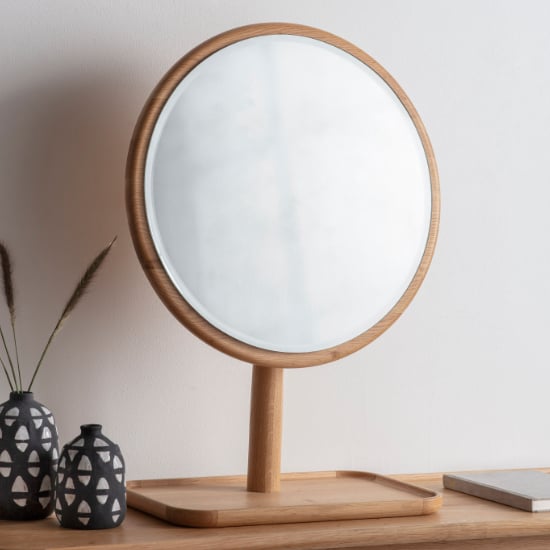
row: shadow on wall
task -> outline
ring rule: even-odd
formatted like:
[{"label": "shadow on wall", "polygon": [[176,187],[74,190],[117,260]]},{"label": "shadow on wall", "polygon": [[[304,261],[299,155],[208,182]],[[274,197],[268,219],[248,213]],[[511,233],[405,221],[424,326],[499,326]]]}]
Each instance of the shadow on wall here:
[{"label": "shadow on wall", "polygon": [[17,225],[17,239],[25,238],[26,244],[50,242],[48,254],[57,253],[59,262],[72,249],[86,248],[87,240],[94,241],[91,248],[97,248],[98,230],[108,231],[109,225],[114,229],[119,209],[123,204],[123,187],[121,183],[129,137],[125,120],[129,120],[129,113],[124,113],[123,85],[110,75],[91,75],[86,80],[49,82],[11,97],[0,99],[0,159],[3,174],[2,229],[12,234]]},{"label": "shadow on wall", "polygon": [[[90,74],[84,78],[76,79],[58,77],[12,96],[0,96],[0,237],[13,252],[16,290],[19,294],[17,307],[22,314],[20,333],[31,357],[35,356],[45,336],[85,267],[94,255],[116,234],[123,235],[127,230],[124,206],[124,174],[127,149],[137,114],[128,100],[128,86],[119,74]],[[122,270],[118,270],[113,292],[123,291],[131,275],[123,272],[135,267],[135,263],[124,257]],[[120,240],[113,256],[135,256],[130,246],[122,246]]]}]

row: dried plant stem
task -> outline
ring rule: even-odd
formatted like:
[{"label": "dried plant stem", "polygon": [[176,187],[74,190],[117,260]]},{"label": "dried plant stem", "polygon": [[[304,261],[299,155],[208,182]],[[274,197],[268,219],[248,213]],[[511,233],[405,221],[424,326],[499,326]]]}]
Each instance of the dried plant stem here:
[{"label": "dried plant stem", "polygon": [[16,361],[18,377],[19,381],[19,390],[23,392],[23,387],[21,373],[19,358],[17,341],[16,337],[15,326],[14,318],[13,317],[11,323],[12,329],[12,333],[14,344]]},{"label": "dried plant stem", "polygon": [[27,391],[31,391],[32,386],[45,356],[49,348],[51,343],[56,335],[60,330],[64,322],[69,316],[85,293],[93,278],[108,254],[116,239],[116,236],[98,255],[89,266],[75,288],[53,330],[50,335],[37,364]]},{"label": "dried plant stem", "polygon": [[4,371],[10,387],[11,391],[14,391],[14,387],[10,378],[8,371],[4,362],[0,356],[0,362]]},{"label": "dried plant stem", "polygon": [[14,384],[18,391],[23,391],[22,387],[21,374],[18,355],[17,342],[15,336],[15,306],[13,285],[12,276],[12,265],[9,252],[5,245],[0,242],[0,262],[2,270],[4,295],[9,310],[17,364],[17,370],[19,377],[19,385],[15,372],[14,365],[5,340],[1,327],[0,332],[4,347],[12,372]]},{"label": "dried plant stem", "polygon": [[[17,381],[16,375],[12,360],[7,346],[3,332],[1,326],[0,328],[0,335],[8,360],[15,384],[15,389],[18,390]],[[2,360],[2,363],[5,369],[5,365],[3,361]],[[10,384],[11,386],[11,381]]]},{"label": "dried plant stem", "polygon": [[58,331],[60,330],[61,322],[61,317],[57,323],[54,329],[50,335],[41,355],[34,372],[27,390],[30,392],[36,376],[50,345]]}]

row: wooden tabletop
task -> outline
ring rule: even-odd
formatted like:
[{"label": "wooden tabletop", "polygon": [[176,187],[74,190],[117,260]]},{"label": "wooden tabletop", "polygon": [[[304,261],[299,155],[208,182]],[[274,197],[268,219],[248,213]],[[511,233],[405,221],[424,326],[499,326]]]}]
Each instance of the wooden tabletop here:
[{"label": "wooden tabletop", "polygon": [[92,548],[96,550],[162,550],[190,549],[203,550],[315,549],[348,548],[410,550],[433,550],[440,548],[451,550],[466,548],[470,550],[503,549],[541,550],[550,548],[550,513],[530,513],[444,489],[440,474],[395,476],[396,478],[442,492],[444,500],[441,511],[431,515],[414,517],[309,523],[285,525],[199,529],[176,527],[130,509],[125,522],[116,529],[97,531],[75,531],[61,528],[54,518],[32,522],[18,522],[0,521],[0,550],[48,550],[61,549],[82,550]]}]

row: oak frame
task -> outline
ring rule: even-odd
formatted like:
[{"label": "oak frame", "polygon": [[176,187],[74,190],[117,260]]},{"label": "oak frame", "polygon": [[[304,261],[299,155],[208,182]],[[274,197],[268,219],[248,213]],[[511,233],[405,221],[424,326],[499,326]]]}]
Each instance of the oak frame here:
[{"label": "oak frame", "polygon": [[[165,75],[151,94],[140,115],[131,140],[126,169],[126,204],[132,239],[140,261],[148,279],[165,305],[180,322],[195,335],[215,348],[231,356],[262,367],[291,368],[314,366],[342,358],[364,347],[386,331],[400,316],[416,294],[425,276],[432,259],[437,238],[440,213],[440,198],[438,172],[431,144],[421,119],[407,96],[392,76],[370,56],[349,42],[325,31],[302,25],[285,23],[262,23],[237,28],[213,37],[196,47],[178,61]],[[150,139],[159,115],[168,99],[181,80],[194,68],[206,58],[221,49],[239,41],[254,37],[275,34],[299,35],[322,41],[339,48],[354,56],[375,71],[395,93],[411,117],[422,143],[426,156],[431,182],[431,216],[429,232],[424,252],[417,270],[407,289],[389,312],[372,327],[352,339],[332,347],[312,352],[281,352],[262,349],[240,341],[226,334],[205,320],[181,295],[168,276],[157,254],[147,221],[145,206],[144,187],[145,166]]]}]

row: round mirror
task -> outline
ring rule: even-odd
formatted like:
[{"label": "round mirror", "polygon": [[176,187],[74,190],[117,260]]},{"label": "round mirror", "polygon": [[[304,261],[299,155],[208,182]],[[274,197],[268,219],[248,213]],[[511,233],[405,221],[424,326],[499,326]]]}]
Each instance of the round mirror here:
[{"label": "round mirror", "polygon": [[166,305],[195,335],[228,354],[261,366],[298,367],[323,363],[347,355],[373,340],[397,319],[417,291],[433,255],[439,216],[437,171],[429,141],[419,117],[401,88],[372,58],[344,40],[313,28],[284,24],[262,24],[236,29],[210,40],[183,57],[161,81],[145,107],[134,134],[128,162],[128,210],[134,243],[147,275]]}]

